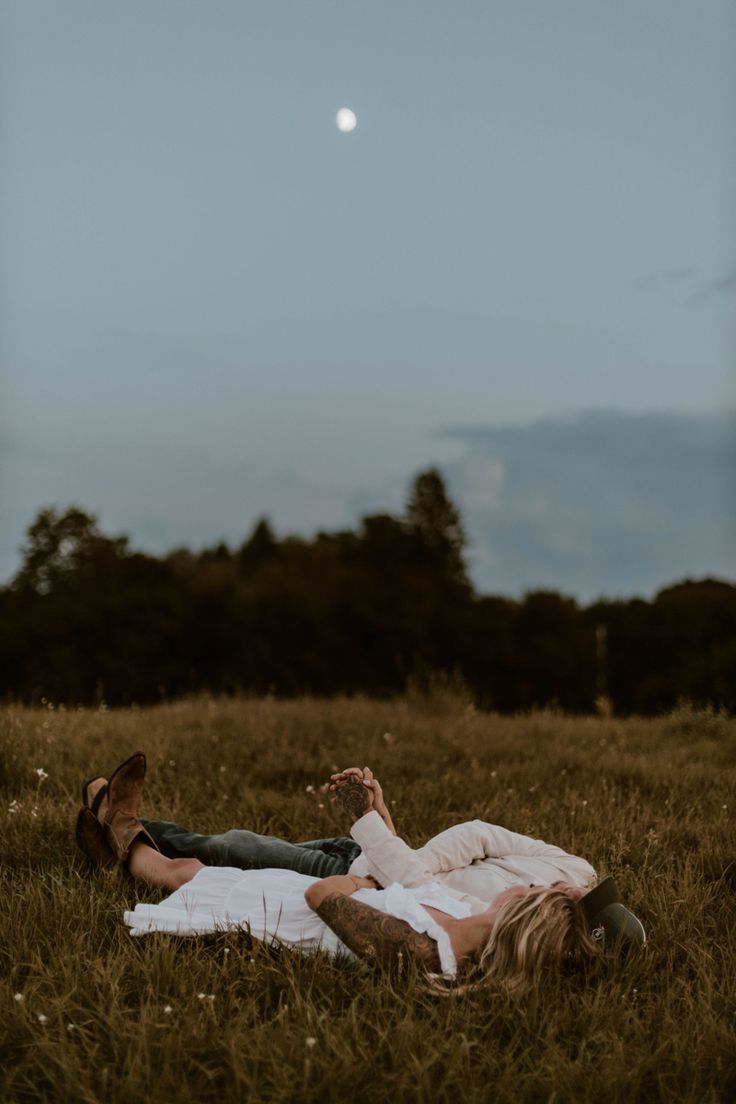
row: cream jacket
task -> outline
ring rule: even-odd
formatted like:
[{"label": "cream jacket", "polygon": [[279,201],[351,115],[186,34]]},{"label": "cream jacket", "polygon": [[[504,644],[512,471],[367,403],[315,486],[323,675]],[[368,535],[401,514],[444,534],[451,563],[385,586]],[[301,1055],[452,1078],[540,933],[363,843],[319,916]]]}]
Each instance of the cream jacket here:
[{"label": "cream jacket", "polygon": [[549,885],[556,881],[564,881],[584,888],[596,880],[595,869],[582,858],[568,854],[560,848],[479,820],[458,824],[430,839],[422,848],[412,849],[400,837],[392,835],[377,812],[371,810],[352,825],[351,834],[363,852],[352,864],[349,873],[363,876],[372,875],[384,888],[395,882],[407,887],[414,887],[428,881],[437,881],[454,896],[470,904],[473,913],[483,911],[497,894],[512,885],[523,884]]}]

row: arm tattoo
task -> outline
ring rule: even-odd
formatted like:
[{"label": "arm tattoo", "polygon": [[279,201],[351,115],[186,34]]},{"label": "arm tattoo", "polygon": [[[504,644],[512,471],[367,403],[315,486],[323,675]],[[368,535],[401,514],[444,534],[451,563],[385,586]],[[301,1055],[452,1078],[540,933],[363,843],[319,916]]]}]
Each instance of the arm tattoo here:
[{"label": "arm tattoo", "polygon": [[366,787],[359,781],[352,780],[339,785],[335,793],[336,801],[345,812],[357,819],[364,815],[370,807],[370,794]]},{"label": "arm tattoo", "polygon": [[417,932],[407,923],[344,895],[333,895],[326,898],[315,910],[326,925],[332,929],[347,947],[362,959],[388,969],[398,969],[403,962],[414,961],[429,972],[438,973],[442,971],[436,942],[426,934]]}]

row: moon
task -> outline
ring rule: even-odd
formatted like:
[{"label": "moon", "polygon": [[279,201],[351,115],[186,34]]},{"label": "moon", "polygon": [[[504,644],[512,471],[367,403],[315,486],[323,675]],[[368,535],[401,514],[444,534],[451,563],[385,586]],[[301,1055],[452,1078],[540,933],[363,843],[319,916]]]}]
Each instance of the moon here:
[{"label": "moon", "polygon": [[339,131],[343,133],[350,133],[357,127],[357,118],[355,113],[350,108],[342,107],[337,111],[336,118],[336,124]]}]

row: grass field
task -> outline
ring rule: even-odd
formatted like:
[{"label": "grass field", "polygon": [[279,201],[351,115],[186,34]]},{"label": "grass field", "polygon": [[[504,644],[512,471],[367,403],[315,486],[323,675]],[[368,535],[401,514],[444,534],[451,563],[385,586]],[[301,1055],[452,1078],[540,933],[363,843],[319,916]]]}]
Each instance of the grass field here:
[{"label": "grass field", "polygon": [[[572,718],[550,712],[507,718],[475,712],[457,695],[401,701],[198,701],[124,712],[5,709],[0,714],[0,948],[0,1100],[195,1102],[216,1101],[715,1101],[736,1099],[735,720],[686,708],[659,720]],[[517,1006],[499,989],[445,1000],[432,996],[414,974],[395,982],[355,965],[266,947],[231,934],[190,941],[157,935],[133,942],[122,925],[121,912],[137,899],[158,899],[117,874],[91,875],[74,847],[72,832],[83,777],[111,768],[138,748],[148,753],[145,813],[209,831],[241,826],[294,839],[344,834],[345,822],[318,788],[334,767],[368,763],[382,780],[399,832],[415,845],[454,822],[479,817],[554,842],[591,860],[601,874],[612,873],[648,931],[649,945],[623,961],[610,950],[591,977],[544,984],[533,1001]]]}]

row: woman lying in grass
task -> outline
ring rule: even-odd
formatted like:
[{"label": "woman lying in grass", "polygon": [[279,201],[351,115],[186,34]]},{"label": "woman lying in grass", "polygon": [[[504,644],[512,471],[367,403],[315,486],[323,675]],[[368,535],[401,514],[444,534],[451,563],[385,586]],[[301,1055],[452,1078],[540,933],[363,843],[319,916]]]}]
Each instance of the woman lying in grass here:
[{"label": "woman lying in grass", "polygon": [[[462,967],[476,966],[484,978],[501,980],[513,993],[522,994],[535,986],[548,968],[592,959],[601,950],[583,900],[592,896],[582,888],[560,882],[552,886],[514,885],[498,894],[484,911],[472,914],[470,905],[434,880],[409,889],[394,883],[383,890],[372,878],[347,874],[318,879],[286,869],[244,870],[231,867],[205,866],[194,858],[169,859],[160,853],[138,818],[146,758],[139,753],[120,766],[108,783],[106,807],[100,802],[97,818],[91,809],[81,810],[77,833],[86,834],[82,848],[92,856],[98,848],[101,866],[119,860],[132,875],[149,885],[174,890],[161,904],[140,904],[124,915],[133,936],[155,931],[195,935],[224,930],[247,929],[253,937],[310,952],[319,948],[333,954],[349,954],[390,969],[412,961],[432,975],[454,980]],[[347,777],[338,788],[338,799],[348,808],[360,812],[361,782]]]}]

